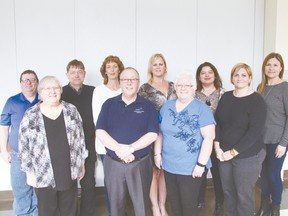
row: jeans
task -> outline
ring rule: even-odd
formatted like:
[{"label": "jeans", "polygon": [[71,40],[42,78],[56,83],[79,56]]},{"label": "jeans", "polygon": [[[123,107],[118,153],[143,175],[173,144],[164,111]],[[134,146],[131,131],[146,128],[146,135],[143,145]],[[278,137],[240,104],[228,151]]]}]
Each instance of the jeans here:
[{"label": "jeans", "polygon": [[283,188],[281,177],[281,172],[284,161],[286,156],[287,151],[287,147],[286,149],[286,153],[280,158],[276,158],[275,156],[275,152],[278,145],[279,144],[267,144],[266,146],[266,150],[267,152],[266,157],[263,163],[261,175],[261,200],[263,201],[268,199],[272,198],[272,204],[275,205],[280,205],[281,203],[282,194]]},{"label": "jeans", "polygon": [[10,171],[11,177],[11,184],[13,192],[14,199],[13,206],[13,211],[16,216],[20,215],[23,216],[38,216],[37,200],[37,196],[32,186],[27,185],[26,180],[26,173],[22,171],[20,166],[20,162],[18,158],[18,153],[14,152],[11,152],[11,167]]}]

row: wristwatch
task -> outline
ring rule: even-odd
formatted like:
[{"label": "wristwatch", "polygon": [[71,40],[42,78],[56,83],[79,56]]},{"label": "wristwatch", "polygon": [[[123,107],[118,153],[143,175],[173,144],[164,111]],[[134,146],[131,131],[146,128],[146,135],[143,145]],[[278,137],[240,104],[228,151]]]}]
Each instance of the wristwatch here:
[{"label": "wristwatch", "polygon": [[129,149],[130,153],[134,153],[135,150],[133,146],[131,145],[129,145]]},{"label": "wristwatch", "polygon": [[233,147],[230,151],[230,153],[234,158],[235,154],[235,151]]}]

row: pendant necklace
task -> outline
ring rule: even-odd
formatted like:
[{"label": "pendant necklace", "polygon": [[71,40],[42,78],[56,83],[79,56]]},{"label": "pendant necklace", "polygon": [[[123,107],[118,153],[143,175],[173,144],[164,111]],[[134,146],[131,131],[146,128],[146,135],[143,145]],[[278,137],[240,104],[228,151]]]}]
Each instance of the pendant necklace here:
[{"label": "pendant necklace", "polygon": [[[274,85],[270,86],[270,88],[265,95],[263,93],[263,98],[266,99],[268,95],[269,95],[271,91],[274,87]],[[267,87],[266,85],[265,89]]]}]

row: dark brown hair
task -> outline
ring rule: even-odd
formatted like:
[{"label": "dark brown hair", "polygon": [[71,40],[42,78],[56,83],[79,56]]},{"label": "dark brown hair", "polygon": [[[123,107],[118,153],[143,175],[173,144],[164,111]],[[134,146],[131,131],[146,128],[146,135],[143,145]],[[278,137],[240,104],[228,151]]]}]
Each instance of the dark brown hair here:
[{"label": "dark brown hair", "polygon": [[33,74],[35,77],[37,81],[38,84],[39,80],[37,74],[36,75],[35,71],[31,70],[25,70],[25,71],[21,73],[20,78],[20,83],[22,80],[22,76],[26,74]]},{"label": "dark brown hair", "polygon": [[206,66],[211,68],[214,73],[215,78],[214,83],[214,85],[217,90],[221,88],[222,88],[222,81],[218,72],[216,68],[212,63],[208,62],[203,62],[205,63],[200,64],[198,68],[197,69],[196,74],[196,78],[197,86],[196,91],[201,91],[203,88],[202,82],[200,80],[200,74],[204,66],[205,68]]},{"label": "dark brown hair", "polygon": [[80,61],[76,59],[75,59],[71,61],[70,61],[67,66],[66,69],[67,73],[69,71],[70,67],[74,67],[82,69],[84,71],[85,71],[85,67],[82,61]]}]

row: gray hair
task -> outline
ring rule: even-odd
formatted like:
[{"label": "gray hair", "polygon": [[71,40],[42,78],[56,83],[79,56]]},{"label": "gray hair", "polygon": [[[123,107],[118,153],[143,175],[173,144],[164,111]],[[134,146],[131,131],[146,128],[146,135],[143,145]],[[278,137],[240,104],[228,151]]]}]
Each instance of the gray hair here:
[{"label": "gray hair", "polygon": [[46,84],[52,81],[56,82],[60,88],[61,95],[63,90],[62,87],[62,86],[59,80],[54,76],[46,76],[44,77],[40,80],[40,81],[37,89],[40,97],[41,99],[41,97],[40,93],[42,89],[43,89]]},{"label": "gray hair", "polygon": [[197,88],[196,87],[196,81],[194,73],[191,71],[186,70],[186,71],[181,72],[177,77],[175,81],[176,86],[177,84],[180,79],[184,79],[189,81],[193,86],[193,89]]}]

